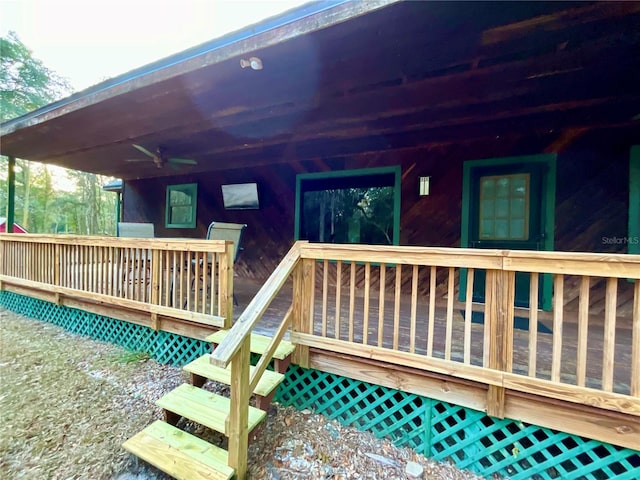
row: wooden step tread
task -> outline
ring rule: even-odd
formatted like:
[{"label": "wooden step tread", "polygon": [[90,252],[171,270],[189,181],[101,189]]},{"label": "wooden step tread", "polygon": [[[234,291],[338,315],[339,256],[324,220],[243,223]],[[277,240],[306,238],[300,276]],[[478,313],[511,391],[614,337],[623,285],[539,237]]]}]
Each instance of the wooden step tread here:
[{"label": "wooden step tread", "polygon": [[[184,366],[183,369],[188,372],[212,380],[229,385],[231,384],[231,375],[230,366],[226,369],[212,365],[209,360],[210,354],[206,354]],[[265,370],[253,393],[264,397],[270,394],[284,379],[284,375],[270,370]],[[250,366],[250,375],[252,375],[256,367]]]},{"label": "wooden step tread", "polygon": [[[251,334],[250,352],[258,354],[262,354],[265,352],[271,341],[271,337],[257,334]],[[295,349],[295,345],[288,341],[282,340],[276,350],[273,357],[277,359],[282,360],[292,354]],[[206,341],[219,345],[229,332],[229,330],[220,330],[205,338]]]},{"label": "wooden step tread", "polygon": [[[226,420],[230,411],[230,399],[184,383],[159,399],[156,405],[226,435]],[[266,416],[265,411],[249,406],[248,422],[250,431],[258,425]]]},{"label": "wooden step tread", "polygon": [[157,420],[123,444],[123,448],[161,470],[179,480],[227,480],[233,477],[235,473],[234,469],[228,466],[228,452],[220,448],[164,422]]}]

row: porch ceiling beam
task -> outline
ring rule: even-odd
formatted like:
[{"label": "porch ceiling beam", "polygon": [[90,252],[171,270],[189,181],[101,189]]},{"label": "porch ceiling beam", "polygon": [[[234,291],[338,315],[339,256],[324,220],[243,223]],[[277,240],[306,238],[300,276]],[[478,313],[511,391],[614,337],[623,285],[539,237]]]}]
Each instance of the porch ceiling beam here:
[{"label": "porch ceiling beam", "polygon": [[[327,137],[302,140],[289,137],[267,145],[216,152],[209,161],[202,161],[197,170],[217,170],[283,163],[295,160],[305,161],[320,157],[329,158],[347,155],[396,150],[454,143],[477,141],[483,139],[495,139],[497,134],[504,140],[516,136],[549,135],[551,131],[559,133],[568,128],[583,128],[596,129],[625,128],[640,133],[640,126],[635,122],[627,120],[614,123],[590,123],[593,119],[606,118],[614,119],[615,114],[625,117],[625,109],[633,108],[628,102],[620,101],[619,103],[603,105],[579,105],[572,109],[546,110],[542,108],[530,111],[527,116],[516,118],[509,116],[485,117],[458,128],[444,125],[427,127],[423,125],[384,133],[374,131],[348,137]],[[149,176],[174,175],[175,171],[158,171],[154,169]],[[635,98],[635,107],[640,107],[640,98]]]},{"label": "porch ceiling beam", "polygon": [[[155,142],[160,138],[167,143],[191,135],[217,128],[222,129],[238,126],[239,131],[248,122],[272,119],[277,116],[308,114],[311,119],[346,122],[359,122],[380,117],[382,111],[386,117],[394,117],[399,114],[441,107],[480,105],[484,102],[517,97],[550,95],[556,97],[567,90],[574,95],[584,95],[601,83],[600,90],[605,90],[609,84],[615,83],[619,95],[620,82],[624,85],[630,69],[632,74],[625,84],[633,84],[631,80],[640,74],[629,61],[638,56],[637,51],[619,48],[609,37],[582,46],[579,51],[563,51],[463,72],[450,74],[390,87],[383,80],[379,87],[359,94],[339,95],[339,80],[332,83],[311,100],[303,101],[291,97],[291,82],[270,82],[277,86],[265,96],[255,84],[241,82],[221,100],[211,99],[204,93],[183,104],[176,104],[170,100],[178,93],[159,92],[143,103],[136,102],[121,115],[113,114],[119,125],[128,125],[117,138],[104,134],[107,122],[93,122],[95,129],[87,128],[82,138],[104,138],[102,145],[96,145],[94,140],[83,141],[77,146],[72,148],[56,130],[44,135],[59,137],[46,153],[36,153],[36,145],[30,148],[26,143],[27,138],[4,138],[4,149],[9,151],[15,148],[25,151],[24,156],[33,160],[58,157],[112,143]],[[636,33],[631,36],[618,34],[630,48],[640,42],[640,34]],[[170,103],[164,108],[170,110],[165,114],[160,114],[154,105],[161,101]],[[399,78],[403,73],[395,68],[386,78]],[[358,83],[352,81],[342,87],[348,90],[353,89]],[[181,155],[197,154],[186,149],[174,153]],[[613,70],[604,64],[605,60],[617,66]],[[616,68],[622,81],[614,82]],[[203,116],[202,112],[212,108],[214,113]],[[335,119],[335,112],[350,117]],[[308,129],[317,131],[318,125],[311,123]],[[593,79],[603,76],[606,71],[606,77],[599,82]],[[244,94],[240,91],[233,94],[235,88],[247,90]],[[240,105],[236,98],[244,98]]]}]

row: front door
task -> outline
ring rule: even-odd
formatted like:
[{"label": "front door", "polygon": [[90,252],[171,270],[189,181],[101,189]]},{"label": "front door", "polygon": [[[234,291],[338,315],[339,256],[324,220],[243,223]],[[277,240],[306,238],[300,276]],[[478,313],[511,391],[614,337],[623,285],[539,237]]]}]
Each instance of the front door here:
[{"label": "front door", "polygon": [[[471,162],[466,183],[468,203],[468,247],[475,248],[528,250],[542,250],[549,249],[548,235],[553,235],[552,228],[553,223],[549,224],[547,204],[549,200],[548,190],[549,164],[544,161],[530,161],[519,163],[509,163],[487,164],[483,162]],[[529,292],[530,274],[517,272],[516,278],[515,305],[521,307],[529,307]],[[474,277],[473,302],[485,302],[485,271],[477,270]],[[545,281],[543,277],[539,291],[539,308],[545,304]]]}]

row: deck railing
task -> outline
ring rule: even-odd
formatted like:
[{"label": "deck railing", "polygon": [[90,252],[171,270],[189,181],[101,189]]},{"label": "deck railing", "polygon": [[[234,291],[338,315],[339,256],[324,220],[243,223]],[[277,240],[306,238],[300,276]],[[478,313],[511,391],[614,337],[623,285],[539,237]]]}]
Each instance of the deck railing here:
[{"label": "deck railing", "polygon": [[[628,279],[640,279],[640,256],[625,255],[403,247],[387,247],[307,244],[301,246],[301,259],[310,261],[310,291],[322,297],[308,302],[309,320],[303,330],[292,335],[293,341],[301,345],[365,357],[455,376],[488,384],[490,393],[487,408],[492,415],[502,416],[504,388],[640,415],[640,281],[632,282]],[[529,302],[534,308],[515,308],[516,272],[529,276]],[[542,279],[546,273],[553,285],[552,311],[546,313],[537,308]],[[485,271],[484,304],[472,302],[475,271]],[[466,277],[465,301],[459,301],[459,276]],[[571,303],[566,300],[568,290],[578,284]]]},{"label": "deck railing", "polygon": [[81,236],[1,234],[0,239],[0,282],[8,285],[54,292],[57,297],[69,296],[149,313],[152,323],[161,315],[218,327],[229,327],[232,319],[233,267],[232,244],[224,241],[119,238]]},{"label": "deck railing", "polygon": [[[295,362],[304,367],[310,366],[310,349],[360,357],[474,381],[487,386],[486,409],[490,415],[504,417],[506,390],[515,391],[640,416],[640,256],[576,253],[312,244],[298,241],[253,300],[225,340],[213,351],[212,362],[219,365],[232,365],[237,383],[232,386],[232,397],[239,400],[249,397],[251,379],[246,368],[248,356],[248,336],[290,274],[293,278],[292,305],[271,344],[276,345],[290,321],[292,325],[291,339],[296,345]],[[529,276],[529,304],[534,308],[515,308],[516,274]],[[537,309],[543,274],[554,284],[552,310],[548,312]],[[238,402],[238,410],[230,419],[230,430],[242,436],[246,406]],[[485,272],[484,303],[473,303],[475,272]],[[464,301],[459,301],[461,275],[465,278]],[[571,301],[566,298],[568,290],[577,287]],[[242,466],[246,459],[238,458],[232,467]],[[234,446],[247,441],[235,439]]]}]

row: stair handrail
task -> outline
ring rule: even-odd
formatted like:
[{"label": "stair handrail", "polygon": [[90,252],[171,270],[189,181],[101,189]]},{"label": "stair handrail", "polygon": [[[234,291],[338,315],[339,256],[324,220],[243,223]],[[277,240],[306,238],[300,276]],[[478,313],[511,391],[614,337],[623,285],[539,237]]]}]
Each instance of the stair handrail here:
[{"label": "stair handrail", "polygon": [[[248,339],[255,325],[260,319],[273,300],[277,295],[298,264],[301,258],[301,244],[306,244],[306,241],[297,241],[291,248],[240,316],[227,335],[211,354],[210,361],[213,365],[226,368],[232,360],[244,341]],[[289,320],[292,315],[289,311],[284,320]],[[281,335],[275,335],[274,340],[279,336],[281,341]]]}]

